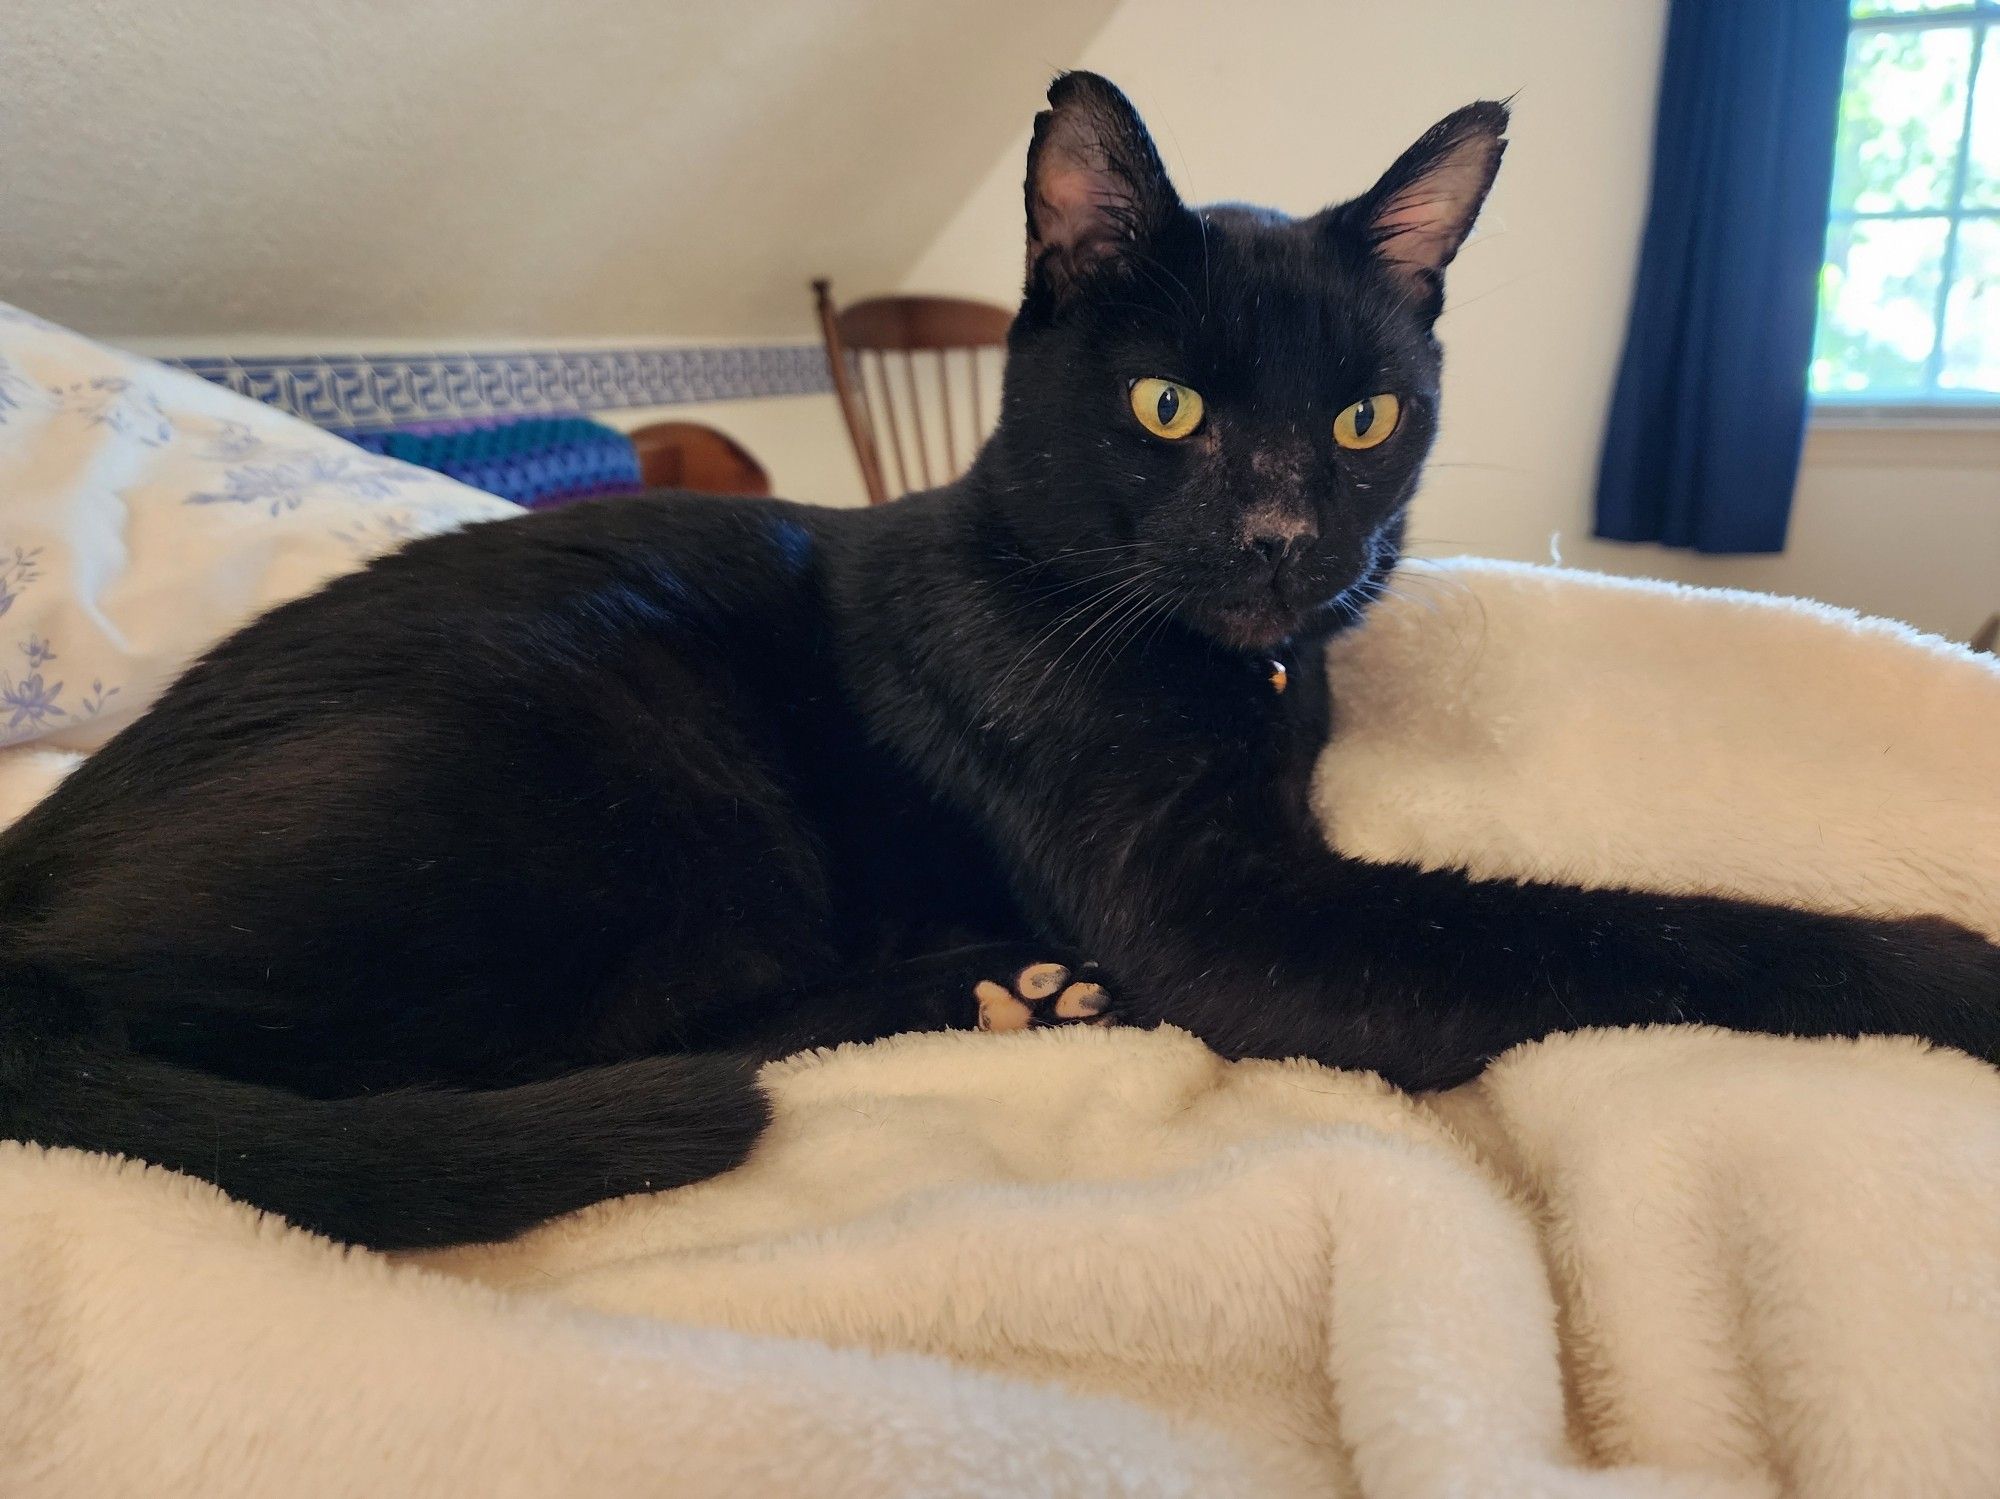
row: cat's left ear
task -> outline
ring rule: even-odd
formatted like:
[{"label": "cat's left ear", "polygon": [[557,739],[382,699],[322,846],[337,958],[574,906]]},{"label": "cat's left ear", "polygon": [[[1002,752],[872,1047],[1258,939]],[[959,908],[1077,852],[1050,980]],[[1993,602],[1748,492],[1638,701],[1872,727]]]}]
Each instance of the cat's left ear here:
[{"label": "cat's left ear", "polygon": [[1036,117],[1025,179],[1027,230],[1027,291],[1031,302],[1040,292],[1059,304],[1096,271],[1141,246],[1183,210],[1142,119],[1121,91],[1099,75],[1076,70],[1059,76],[1048,91],[1049,108]]},{"label": "cat's left ear", "polygon": [[1359,231],[1367,246],[1402,288],[1434,317],[1442,310],[1442,275],[1471,231],[1494,181],[1505,149],[1509,112],[1506,104],[1483,100],[1455,112],[1430,129],[1396,161],[1369,193],[1333,212],[1343,227]]}]

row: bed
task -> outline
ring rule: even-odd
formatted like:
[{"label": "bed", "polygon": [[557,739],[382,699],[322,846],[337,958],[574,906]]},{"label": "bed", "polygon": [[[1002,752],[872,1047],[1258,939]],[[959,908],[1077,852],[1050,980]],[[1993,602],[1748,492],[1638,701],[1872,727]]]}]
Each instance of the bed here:
[{"label": "bed", "polygon": [[[1909,1040],[1796,1041],[1685,1028],[1566,1035],[1515,1050],[1469,1087],[1426,1098],[1305,1062],[1224,1063],[1183,1032],[1077,1029],[1007,1035],[921,1035],[785,1060],[766,1071],[777,1121],[744,1168],[682,1191],[604,1203],[508,1243],[399,1258],[341,1249],[158,1167],[11,1142],[0,1146],[0,1487],[11,1494],[1155,1495],[1988,1496],[2000,1480],[2000,1071]],[[1328,837],[1361,856],[1948,916],[2000,937],[2000,794],[1981,755],[2000,738],[2000,667],[1915,631],[1809,604],[1465,560],[1411,570],[1398,598],[1328,657],[1342,714],[1319,777]],[[508,505],[0,307],[0,811],[15,816],[142,707],[181,663],[240,619],[410,536],[461,524],[507,524]]]}]

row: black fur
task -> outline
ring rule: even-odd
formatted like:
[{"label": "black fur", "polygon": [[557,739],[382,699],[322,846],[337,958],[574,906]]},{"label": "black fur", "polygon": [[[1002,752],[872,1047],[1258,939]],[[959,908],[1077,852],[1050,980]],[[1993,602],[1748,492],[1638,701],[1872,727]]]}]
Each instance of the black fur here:
[{"label": "black fur", "polygon": [[[1687,1020],[1802,1034],[1898,1031],[2000,1055],[2000,950],[1941,921],[1840,918],[1727,900],[1496,881],[1346,861],[1324,846],[1306,800],[1330,716],[1319,646],[1360,614],[1391,568],[1437,415],[1439,277],[1469,228],[1501,152],[1505,110],[1479,104],[1437,127],[1364,198],[1300,222],[1249,208],[1183,208],[1129,105],[1103,80],[1073,73],[1055,85],[1029,161],[1030,275],[1011,345],[1000,430],[961,483],[871,512],[671,496],[579,506],[420,542],[263,618],[224,643],[0,840],[0,1125],[10,1137],[126,1152],[192,1172],[329,1234],[388,1247],[494,1238],[598,1197],[699,1179],[741,1159],[765,1120],[751,1065],[794,1048],[975,1021],[972,984],[1061,943],[1116,973],[1123,1020],[1183,1024],[1229,1055],[1305,1055],[1422,1088],[1461,1081],[1510,1045],[1573,1025]],[[1133,420],[1127,384],[1150,375],[1180,380],[1206,397],[1204,425],[1174,443]],[[1401,396],[1402,427],[1365,453],[1334,446],[1334,413],[1380,391]]]}]

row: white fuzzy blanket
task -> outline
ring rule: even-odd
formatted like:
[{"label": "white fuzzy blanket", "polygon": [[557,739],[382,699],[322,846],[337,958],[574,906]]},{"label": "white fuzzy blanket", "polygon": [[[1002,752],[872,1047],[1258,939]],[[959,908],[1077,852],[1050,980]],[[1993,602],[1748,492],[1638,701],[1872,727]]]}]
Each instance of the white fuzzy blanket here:
[{"label": "white fuzzy blanket", "polygon": [[[507,1245],[400,1263],[314,1241],[183,1177],[101,1158],[0,1144],[0,1493],[30,1495],[645,1494],[722,1495],[1773,1495],[1993,1499],[2000,1469],[2000,1071],[1906,1041],[1797,1042],[1684,1030],[1568,1036],[1515,1051],[1470,1088],[1419,1102],[1366,1078],[1299,1064],[1223,1064],[1179,1032],[916,1036],[772,1068],[778,1123],[748,1166],[714,1183],[600,1206]],[[1822,610],[1479,564],[1443,570],[1336,655],[1347,720],[1323,775],[1339,842],[1359,852],[1951,914],[2000,933],[2000,671],[1938,643]]]}]

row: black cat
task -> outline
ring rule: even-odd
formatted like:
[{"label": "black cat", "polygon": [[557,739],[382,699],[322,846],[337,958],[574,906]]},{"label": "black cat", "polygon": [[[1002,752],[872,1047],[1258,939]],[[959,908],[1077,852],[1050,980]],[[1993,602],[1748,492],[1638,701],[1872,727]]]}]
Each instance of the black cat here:
[{"label": "black cat", "polygon": [[1300,221],[1248,207],[1184,208],[1128,102],[1105,80],[1075,72],[1053,86],[1028,156],[1028,284],[1011,340],[1000,429],[959,484],[870,512],[670,496],[581,506],[423,541],[266,616],[218,647],[0,841],[0,1126],[12,1137],[128,1153],[195,1173],[329,1235],[388,1247],[495,1238],[599,1198],[703,1178],[742,1159],[766,1118],[752,1067],[789,1050],[923,1027],[1171,1019],[1228,1055],[1304,1055],[1422,1088],[1457,1082],[1512,1044],[1575,1025],[1691,1020],[1790,1033],[1907,1032],[2000,1055],[2000,949],[1941,921],[1843,919],[1735,901],[1497,881],[1344,860],[1326,848],[1307,803],[1308,775],[1329,728],[1321,642],[1357,618],[1397,560],[1404,518],[1437,422],[1441,281],[1499,166],[1506,110],[1477,103],[1433,128],[1363,197]]}]

